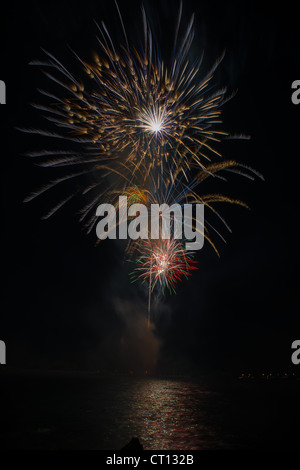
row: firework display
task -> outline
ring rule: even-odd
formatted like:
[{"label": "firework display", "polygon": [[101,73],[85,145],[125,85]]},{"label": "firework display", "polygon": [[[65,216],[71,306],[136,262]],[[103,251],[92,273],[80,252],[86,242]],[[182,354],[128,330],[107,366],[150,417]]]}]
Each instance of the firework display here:
[{"label": "firework display", "polygon": [[[230,135],[221,129],[221,111],[228,98],[226,88],[217,90],[213,85],[214,72],[223,58],[218,59],[209,72],[203,74],[201,57],[195,65],[188,59],[193,37],[194,16],[183,33],[181,5],[175,30],[173,54],[168,62],[164,61],[153,39],[145,11],[142,9],[144,40],[143,46],[140,51],[130,45],[120,14],[124,37],[124,44],[117,47],[103,22],[98,28],[99,51],[95,55],[92,64],[75,54],[77,60],[83,70],[84,79],[78,78],[50,53],[46,52],[48,62],[34,61],[33,64],[41,66],[57,92],[41,91],[48,103],[34,106],[43,113],[54,130],[27,129],[26,131],[64,142],[63,148],[30,153],[42,167],[71,169],[29,196],[26,202],[65,182],[74,182],[74,189],[43,217],[48,218],[69,201],[74,195],[81,194],[82,206],[80,210],[80,219],[89,234],[97,222],[96,209],[102,202],[109,202],[118,207],[119,196],[127,196],[127,205],[142,204],[148,207],[153,203],[170,205],[203,204],[208,211],[214,214],[229,228],[227,224],[215,207],[215,203],[221,202],[238,204],[247,207],[245,203],[217,193],[202,194],[201,185],[208,178],[226,180],[226,173],[237,173],[253,180],[259,174],[254,170],[235,161],[224,161],[219,151],[218,143]],[[125,255],[136,264],[131,278],[147,283],[149,291],[149,312],[151,295],[155,290],[175,292],[177,282],[189,277],[196,267],[193,253],[186,251],[182,243],[171,236],[171,240],[130,240]],[[211,232],[223,236],[206,222],[203,231],[204,237],[218,254]]]}]

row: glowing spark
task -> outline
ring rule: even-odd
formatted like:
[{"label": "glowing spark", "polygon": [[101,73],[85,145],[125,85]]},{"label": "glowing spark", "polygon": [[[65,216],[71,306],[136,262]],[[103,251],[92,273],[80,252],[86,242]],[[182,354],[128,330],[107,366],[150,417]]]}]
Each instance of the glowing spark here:
[{"label": "glowing spark", "polygon": [[140,279],[149,282],[149,288],[152,293],[156,285],[160,287],[163,294],[166,288],[171,292],[175,293],[175,285],[184,278],[188,278],[191,274],[192,270],[196,269],[195,263],[192,252],[187,252],[180,241],[172,239],[168,240],[158,239],[160,240],[146,240],[138,242],[135,247],[137,253],[136,264],[137,266],[132,274],[132,280]]},{"label": "glowing spark", "polygon": [[151,130],[156,133],[160,131],[161,129],[161,123],[159,122],[153,122],[151,125]]}]

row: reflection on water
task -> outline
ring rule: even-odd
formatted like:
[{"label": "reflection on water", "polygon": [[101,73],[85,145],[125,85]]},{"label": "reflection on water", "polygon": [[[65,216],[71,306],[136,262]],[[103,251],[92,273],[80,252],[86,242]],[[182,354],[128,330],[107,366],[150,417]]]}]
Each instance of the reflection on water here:
[{"label": "reflection on water", "polygon": [[138,437],[146,450],[188,450],[240,448],[275,448],[279,447],[292,448],[298,438],[300,425],[299,392],[300,383],[274,382],[257,382],[246,383],[239,381],[210,384],[206,381],[164,380],[149,378],[103,378],[97,374],[57,373],[0,376],[0,400],[6,406],[1,408],[0,447],[18,449],[94,449],[119,450],[134,437]]},{"label": "reflection on water", "polygon": [[6,420],[8,424],[0,429],[0,442],[4,445],[5,439],[9,448],[65,448],[119,450],[134,437],[138,437],[146,450],[185,450],[218,448],[224,446],[221,438],[216,435],[215,417],[218,413],[216,406],[220,401],[218,394],[207,391],[204,387],[196,383],[174,380],[164,380],[149,378],[102,378],[96,374],[82,375],[81,374],[54,374],[34,375],[27,377],[13,377],[3,381],[2,390],[7,396]]},{"label": "reflection on water", "polygon": [[132,386],[130,396],[126,396],[129,401],[120,420],[119,425],[122,429],[122,420],[126,427],[131,429],[131,434],[141,437],[145,448],[150,449],[180,450],[184,449],[193,450],[204,448],[214,448],[218,445],[213,426],[209,424],[212,418],[208,414],[210,401],[212,393],[203,390],[197,385],[180,381],[160,380],[139,380]]},{"label": "reflection on water", "polygon": [[[99,417],[99,407],[102,411],[101,419],[105,426],[105,431],[102,436],[102,448],[109,449],[120,448],[133,437],[139,437],[145,449],[150,450],[190,450],[223,448],[227,446],[216,432],[216,421],[219,414],[218,409],[222,403],[222,398],[221,394],[209,391],[202,385],[198,383],[175,380],[149,379],[139,379],[133,378],[116,383],[117,388],[105,394],[105,403],[103,407],[103,393],[99,394],[101,397],[98,410],[94,410]],[[104,415],[102,409],[106,410]]]}]

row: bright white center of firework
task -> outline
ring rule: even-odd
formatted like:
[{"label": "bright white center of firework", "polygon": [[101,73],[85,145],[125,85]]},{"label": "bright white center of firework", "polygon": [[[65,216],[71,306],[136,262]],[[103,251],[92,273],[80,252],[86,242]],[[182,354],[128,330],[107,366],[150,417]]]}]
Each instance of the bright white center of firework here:
[{"label": "bright white center of firework", "polygon": [[156,259],[157,266],[157,270],[158,274],[161,274],[167,271],[168,269],[168,260],[166,255],[160,255],[160,257]]},{"label": "bright white center of firework", "polygon": [[145,107],[141,112],[139,119],[140,123],[140,127],[146,131],[152,134],[161,134],[161,135],[165,133],[168,122],[168,116],[167,112],[164,107],[163,107],[158,104],[153,106]]},{"label": "bright white center of firework", "polygon": [[152,131],[153,132],[158,133],[161,129],[162,125],[161,122],[152,122],[150,125],[150,127]]}]

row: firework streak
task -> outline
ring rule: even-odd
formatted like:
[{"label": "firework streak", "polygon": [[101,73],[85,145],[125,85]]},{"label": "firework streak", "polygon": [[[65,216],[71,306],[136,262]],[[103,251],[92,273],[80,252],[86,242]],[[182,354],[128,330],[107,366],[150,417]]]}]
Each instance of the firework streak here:
[{"label": "firework streak", "polygon": [[[48,184],[28,197],[27,202],[65,182],[68,189],[66,196],[43,217],[48,218],[79,193],[83,202],[80,212],[80,219],[89,234],[94,229],[97,221],[96,208],[106,201],[118,206],[119,196],[126,196],[129,206],[136,204],[204,204],[206,209],[219,217],[228,229],[228,225],[214,207],[215,203],[224,202],[247,206],[242,202],[220,194],[200,194],[201,185],[208,178],[225,179],[226,172],[237,173],[253,180],[259,174],[250,168],[233,161],[224,161],[217,149],[218,143],[230,135],[220,129],[222,107],[228,99],[225,89],[215,90],[212,84],[213,75],[223,57],[218,60],[207,74],[203,76],[201,65],[202,57],[195,65],[189,62],[189,53],[194,34],[193,30],[194,16],[190,21],[186,30],[182,33],[182,5],[180,10],[176,27],[173,53],[168,63],[163,61],[153,40],[145,12],[142,7],[144,44],[140,51],[130,45],[120,14],[120,19],[124,34],[124,45],[116,47],[104,23],[99,26],[98,51],[91,64],[74,54],[83,71],[83,79],[79,79],[51,54],[45,51],[47,62],[34,61],[33,64],[42,66],[44,72],[53,83],[54,92],[40,91],[47,99],[47,104],[33,105],[44,114],[53,130],[26,129],[26,132],[37,134],[63,142],[62,149],[55,148],[28,154],[38,160],[38,165],[59,169],[62,173]],[[184,251],[182,240],[169,239],[131,241],[126,249],[127,257],[136,263],[132,277],[147,282],[149,290],[149,315],[151,294],[156,290],[175,292],[176,283],[190,276],[195,267],[194,255]],[[211,237],[211,230],[222,238],[220,233],[206,222],[204,230],[205,238],[217,253],[217,249]]]}]

